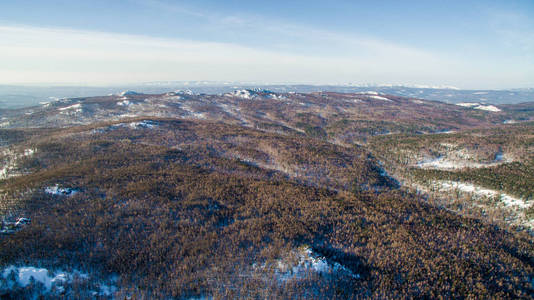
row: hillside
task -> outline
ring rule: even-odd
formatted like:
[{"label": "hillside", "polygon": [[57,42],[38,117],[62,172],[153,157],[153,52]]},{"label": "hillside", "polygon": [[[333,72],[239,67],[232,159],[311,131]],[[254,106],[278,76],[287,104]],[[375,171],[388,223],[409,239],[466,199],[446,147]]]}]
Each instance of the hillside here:
[{"label": "hillside", "polygon": [[[100,97],[65,99],[23,109],[0,111],[2,120],[0,132],[0,180],[2,227],[0,238],[0,294],[14,298],[37,296],[81,298],[121,298],[135,296],[142,298],[341,298],[530,298],[534,295],[533,198],[531,183],[534,170],[534,116],[528,111],[531,104],[497,105],[491,110],[377,93],[279,93],[266,90],[239,90],[224,94],[198,94],[188,91],[153,94],[126,93]],[[496,192],[476,197],[460,189],[468,184]],[[455,188],[454,192],[430,188],[437,183]],[[25,282],[22,277],[32,272],[43,279]]]}]

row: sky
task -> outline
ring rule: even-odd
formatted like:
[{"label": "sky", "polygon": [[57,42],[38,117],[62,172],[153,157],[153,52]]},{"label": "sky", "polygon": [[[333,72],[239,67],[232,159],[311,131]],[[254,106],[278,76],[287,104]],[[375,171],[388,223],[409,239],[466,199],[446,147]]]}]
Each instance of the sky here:
[{"label": "sky", "polygon": [[271,84],[382,84],[448,86],[469,89],[497,89],[534,87],[534,1],[451,0],[379,1],[278,1],[199,0],[193,1],[146,0],[85,1],[77,0],[18,0],[0,2],[0,84],[48,84],[103,85],[126,84],[161,81],[194,81],[249,82]]}]

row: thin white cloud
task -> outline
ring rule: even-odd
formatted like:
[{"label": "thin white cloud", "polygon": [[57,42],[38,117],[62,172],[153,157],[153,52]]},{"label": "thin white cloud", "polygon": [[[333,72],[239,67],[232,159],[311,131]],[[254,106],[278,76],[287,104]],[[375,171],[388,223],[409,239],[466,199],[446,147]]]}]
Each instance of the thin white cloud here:
[{"label": "thin white cloud", "polygon": [[[251,48],[241,44],[207,42],[179,39],[168,39],[145,36],[53,28],[44,28],[13,26],[0,26],[0,83],[65,83],[112,84],[164,80],[197,80],[287,82],[315,83],[376,82],[419,84],[442,84],[462,86],[461,81],[476,75],[483,80],[486,76],[469,70],[469,66],[425,51],[371,39],[360,39],[324,31],[310,31],[315,39],[351,49],[338,56],[335,51],[328,54],[300,53],[275,49]],[[291,31],[288,26],[277,29]]]},{"label": "thin white cloud", "polygon": [[[255,49],[236,44],[201,42],[188,40],[153,38],[154,37],[51,28],[1,26],[0,31],[0,60],[4,61],[0,79],[3,83],[18,81],[23,76],[11,76],[24,70],[27,72],[26,81],[32,82],[37,81],[42,82],[44,78],[53,81],[70,81],[73,77],[77,80],[84,78],[86,82],[102,83],[101,77],[114,83],[121,82],[126,78],[133,78],[137,80],[169,80],[173,79],[188,80],[198,79],[217,80],[253,80],[320,82],[328,78],[332,81],[338,78],[348,80],[362,70],[371,71],[385,63],[356,57],[351,58],[321,57]],[[437,63],[429,56],[426,62],[422,62],[421,54],[390,47],[396,57],[400,56],[410,60],[417,58],[420,65],[426,63]],[[373,52],[387,61],[388,46],[369,44],[367,48],[369,53]],[[95,70],[101,70],[101,75],[93,78]],[[132,77],[130,72],[146,72]],[[415,68],[407,64],[402,66],[409,69]]]}]

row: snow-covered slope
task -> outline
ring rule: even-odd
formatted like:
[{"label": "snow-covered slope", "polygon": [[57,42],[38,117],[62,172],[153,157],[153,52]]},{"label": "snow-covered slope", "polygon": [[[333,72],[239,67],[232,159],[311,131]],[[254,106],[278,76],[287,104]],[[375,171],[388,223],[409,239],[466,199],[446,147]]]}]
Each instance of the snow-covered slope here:
[{"label": "snow-covered slope", "polygon": [[464,107],[471,108],[479,110],[483,110],[493,112],[499,112],[502,110],[497,107],[493,105],[491,105],[479,103],[473,102],[475,103],[469,102],[463,102],[461,103],[457,103],[456,105]]}]

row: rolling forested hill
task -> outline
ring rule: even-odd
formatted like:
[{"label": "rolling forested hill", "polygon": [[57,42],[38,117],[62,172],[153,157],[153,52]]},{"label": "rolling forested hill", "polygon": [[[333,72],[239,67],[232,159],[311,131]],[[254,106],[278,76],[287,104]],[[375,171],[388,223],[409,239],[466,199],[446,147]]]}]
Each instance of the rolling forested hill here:
[{"label": "rolling forested hill", "polygon": [[0,239],[0,292],[4,297],[21,298],[42,295],[53,298],[277,298],[532,298],[534,272],[533,219],[534,126],[528,104],[493,106],[456,105],[375,93],[277,93],[266,90],[239,90],[228,94],[206,95],[183,91],[150,95],[127,92],[118,95],[60,100],[29,108],[1,111],[0,148],[0,212],[3,218]]}]

